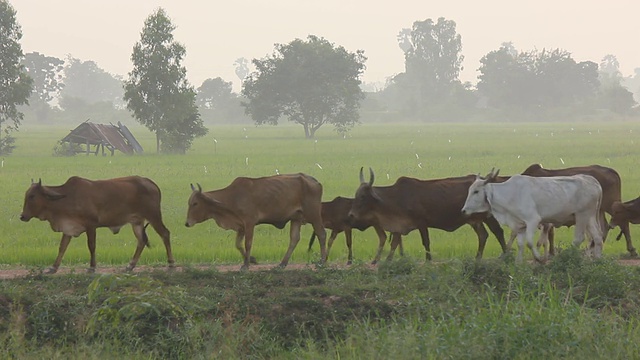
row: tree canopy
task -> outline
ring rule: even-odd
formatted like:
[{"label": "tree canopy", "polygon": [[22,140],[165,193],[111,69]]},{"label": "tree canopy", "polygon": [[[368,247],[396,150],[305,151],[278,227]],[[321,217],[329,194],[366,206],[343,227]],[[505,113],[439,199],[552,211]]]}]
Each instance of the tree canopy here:
[{"label": "tree canopy", "polygon": [[191,146],[194,138],[207,134],[196,105],[196,92],[186,79],[186,69],[182,64],[186,51],[185,47],[174,40],[173,33],[175,27],[163,9],[159,8],[145,20],[140,41],[135,44],[131,57],[134,67],[125,83],[125,91],[124,98],[127,103],[127,108],[132,111],[135,119],[156,134],[157,152],[168,152],[185,153]]},{"label": "tree canopy", "polygon": [[18,106],[27,104],[32,88],[33,81],[27,74],[24,66],[21,62],[23,54],[20,42],[22,35],[21,29],[16,19],[16,13],[12,6],[5,0],[0,0],[0,124],[0,154],[10,154],[15,147],[15,139],[9,134],[13,131],[17,130],[23,117],[23,113],[18,110]]},{"label": "tree canopy", "polygon": [[66,62],[64,70],[64,87],[61,92],[61,97],[72,97],[80,99],[84,101],[88,104],[93,104],[99,102],[110,102],[114,105],[119,105],[122,100],[123,94],[123,82],[101,68],[92,60],[84,61],[75,58],[69,57]]},{"label": "tree canopy", "polygon": [[325,124],[332,124],[338,132],[346,132],[359,121],[358,105],[364,96],[360,86],[361,82],[360,77],[364,71],[366,58],[363,51],[349,52],[341,46],[336,46],[323,38],[311,35],[306,40],[296,39],[287,44],[277,44],[273,54],[262,59],[252,60],[257,70],[248,75],[243,84],[242,94],[248,99],[243,104],[246,113],[252,117],[256,124],[268,124],[277,125],[280,118],[285,117],[295,123],[302,125],[307,138],[313,138],[317,130]]},{"label": "tree canopy", "polygon": [[23,61],[26,71],[33,80],[33,90],[29,102],[35,113],[36,117],[39,122],[48,122],[51,109],[50,102],[59,95],[64,86],[62,79],[63,77],[64,61],[55,57],[42,54],[38,52],[32,52],[26,54]]}]

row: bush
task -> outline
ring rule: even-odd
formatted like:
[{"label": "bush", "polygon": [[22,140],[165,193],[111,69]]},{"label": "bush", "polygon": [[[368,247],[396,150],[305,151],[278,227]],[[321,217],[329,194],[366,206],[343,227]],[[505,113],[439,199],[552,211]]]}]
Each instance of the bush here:
[{"label": "bush", "polygon": [[74,156],[78,153],[82,151],[81,145],[77,144],[59,141],[53,148],[53,156],[58,157],[65,157]]}]

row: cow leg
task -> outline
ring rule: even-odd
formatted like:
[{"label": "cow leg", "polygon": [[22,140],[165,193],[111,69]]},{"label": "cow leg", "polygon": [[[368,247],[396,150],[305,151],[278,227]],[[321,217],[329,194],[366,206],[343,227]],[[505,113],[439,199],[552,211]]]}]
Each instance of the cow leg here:
[{"label": "cow leg", "polygon": [[135,267],[145,246],[147,246],[147,242],[148,240],[145,233],[144,225],[141,223],[137,224],[132,224],[132,226],[135,236],[137,239],[137,246],[132,259],[129,264],[126,268],[126,271],[132,271]]},{"label": "cow leg", "polygon": [[[245,264],[244,266],[244,261],[246,258],[246,251],[245,251],[243,242],[245,237],[245,233],[244,230],[238,230],[236,233],[236,248],[241,254],[241,256],[243,260],[243,265],[240,269],[246,269]],[[250,262],[252,262],[252,258],[250,258]]]},{"label": "cow leg", "polygon": [[353,261],[352,246],[352,228],[351,230],[350,228],[345,230],[345,235],[346,243],[348,250],[348,258],[347,265],[351,265]]},{"label": "cow leg", "polygon": [[391,237],[390,246],[390,251],[386,259],[386,261],[390,261],[393,259],[395,251],[397,247],[402,245],[402,239],[400,233],[392,233]]},{"label": "cow leg", "polygon": [[[241,265],[241,270],[247,270],[251,262],[252,258],[250,254],[251,252],[255,225],[252,224],[251,226],[246,226],[244,234],[244,261],[242,267]],[[298,239],[299,241],[299,236]]]},{"label": "cow leg", "polygon": [[[542,226],[548,226],[548,230],[546,236],[547,236],[549,252],[549,256],[554,256],[555,254],[555,229],[552,224],[547,224]],[[542,229],[545,230],[547,229]]]},{"label": "cow leg", "polygon": [[[328,241],[327,248],[327,256],[331,249],[332,245],[340,231],[336,231],[335,229],[332,231]],[[314,233],[315,235],[315,232]]]},{"label": "cow leg", "polygon": [[[585,220],[581,214],[576,214],[576,220],[574,232],[574,236],[573,245],[579,248],[583,242],[585,235],[585,231],[589,225],[588,221]],[[591,249],[590,243],[587,249]]]},{"label": "cow leg", "polygon": [[425,248],[425,257],[427,261],[430,261],[432,258],[430,251],[430,240],[427,226],[419,229],[422,240],[423,247]]},{"label": "cow leg", "polygon": [[506,248],[509,252],[510,251],[512,250],[512,246],[514,241],[517,237],[518,233],[517,231],[512,230],[507,245],[506,243]]},{"label": "cow leg", "polygon": [[166,250],[168,262],[169,267],[174,267],[175,263],[174,257],[173,257],[171,248],[170,239],[170,232],[162,222],[163,221],[149,221],[154,230],[159,234],[163,241]]},{"label": "cow leg", "polygon": [[594,244],[593,249],[593,255],[595,258],[599,258],[602,256],[603,244],[603,240],[602,229],[599,225],[599,221],[595,217],[591,217],[588,223],[587,227],[587,231],[589,234],[592,243]]},{"label": "cow leg", "polygon": [[380,232],[378,232],[379,240],[379,244],[377,252],[374,259],[371,264],[374,265],[378,263],[381,257],[382,252],[386,241],[386,233],[384,236],[380,236]]},{"label": "cow leg", "polygon": [[518,252],[516,258],[516,262],[518,263],[522,263],[523,261],[523,255],[525,244],[525,234],[524,230],[520,229],[519,230],[515,230],[511,230],[517,233],[516,234],[518,242]]},{"label": "cow leg", "polygon": [[45,273],[49,274],[53,274],[56,273],[60,265],[65,252],[69,244],[71,239],[70,235],[63,234],[59,247],[59,250],[58,255],[52,267],[49,268]]},{"label": "cow leg", "polygon": [[535,222],[533,222],[526,224],[526,231],[525,229],[527,245],[532,252],[535,260],[542,263],[543,261],[537,249],[534,245],[533,239],[535,235],[535,232],[539,223],[539,220],[534,223]]},{"label": "cow leg", "polygon": [[[297,244],[300,238],[301,221],[297,220],[292,220],[290,224],[290,243],[287,251],[284,257],[279,265],[280,268],[284,268],[288,263],[289,259]],[[324,228],[322,228],[323,236],[316,232],[321,245],[321,250],[324,250],[323,259],[324,261],[326,258],[326,251],[325,247],[326,237],[325,239],[326,233],[324,233]],[[315,228],[314,226],[314,231],[316,231]]]},{"label": "cow leg", "polygon": [[[328,256],[327,252],[326,243],[326,231],[322,222],[320,219],[319,215],[317,220],[311,223],[314,231],[317,235],[320,246],[321,254],[321,264],[324,264],[327,260],[327,256]],[[298,231],[298,240],[300,235],[300,229],[301,225],[299,223],[297,233]],[[297,245],[297,240],[296,243]]]},{"label": "cow leg", "polygon": [[96,229],[87,229],[86,233],[87,235],[87,243],[90,254],[90,266],[87,271],[91,273],[94,273],[96,269],[96,257],[95,253],[96,247]]},{"label": "cow leg", "polygon": [[544,252],[544,258],[547,259],[549,258],[549,237],[550,231],[548,230],[552,229],[552,225],[548,224],[541,224],[541,230],[540,235],[536,244],[538,248],[542,247]]},{"label": "cow leg", "polygon": [[485,228],[483,224],[484,223],[473,223],[469,225],[473,228],[473,229],[477,235],[479,243],[478,244],[478,248],[477,252],[476,257],[477,260],[481,259],[483,255],[484,249],[485,248],[488,236],[488,233]]},{"label": "cow leg", "polygon": [[[505,242],[504,231],[497,220],[491,216],[482,221],[489,227],[489,229],[494,235],[498,241],[504,254],[507,252],[508,248]],[[512,238],[511,242],[513,242],[514,235],[512,233],[513,238]]]},{"label": "cow leg", "polygon": [[[630,255],[630,256],[637,257],[638,255],[632,243],[631,238],[630,231],[629,222],[624,222],[624,223],[620,225],[621,233],[623,233],[626,241],[627,249]],[[603,232],[603,243],[606,238]]]}]

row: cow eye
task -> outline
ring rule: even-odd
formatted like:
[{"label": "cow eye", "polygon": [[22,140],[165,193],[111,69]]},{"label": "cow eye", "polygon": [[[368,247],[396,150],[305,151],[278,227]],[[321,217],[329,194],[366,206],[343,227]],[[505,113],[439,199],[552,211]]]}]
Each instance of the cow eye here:
[{"label": "cow eye", "polygon": [[480,191],[476,190],[472,193],[474,194],[478,194],[479,192]]},{"label": "cow eye", "polygon": [[29,200],[33,200],[35,197],[35,195],[34,194],[30,194],[28,197]]}]

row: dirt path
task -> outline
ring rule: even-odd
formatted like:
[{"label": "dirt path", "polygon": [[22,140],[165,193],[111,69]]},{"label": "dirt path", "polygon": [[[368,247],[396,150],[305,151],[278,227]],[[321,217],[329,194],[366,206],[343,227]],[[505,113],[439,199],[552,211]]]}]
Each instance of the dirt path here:
[{"label": "dirt path", "polygon": [[[220,272],[229,272],[240,271],[241,265],[194,265],[186,267],[182,266],[176,266],[172,271],[183,271],[186,269],[196,269],[200,270],[215,269]],[[34,269],[16,268],[14,269],[0,269],[0,280],[7,279],[15,279],[38,274]],[[98,267],[95,272],[99,274],[121,273],[125,273],[125,265],[120,266]],[[77,273],[85,273],[87,268],[79,267],[61,267],[56,274],[50,276]],[[167,270],[169,268],[162,266],[139,266],[134,269],[133,273],[139,273],[153,271]],[[278,264],[259,264],[250,266],[249,271],[261,271],[270,270],[276,268]],[[315,265],[303,264],[289,264],[284,270],[302,270],[307,269],[312,270],[316,269]],[[619,259],[618,263],[622,265],[633,266],[640,266],[640,258],[638,259]],[[335,269],[345,269],[349,267],[344,264],[330,264],[329,267]],[[376,265],[365,265],[371,269],[375,269]]]}]

